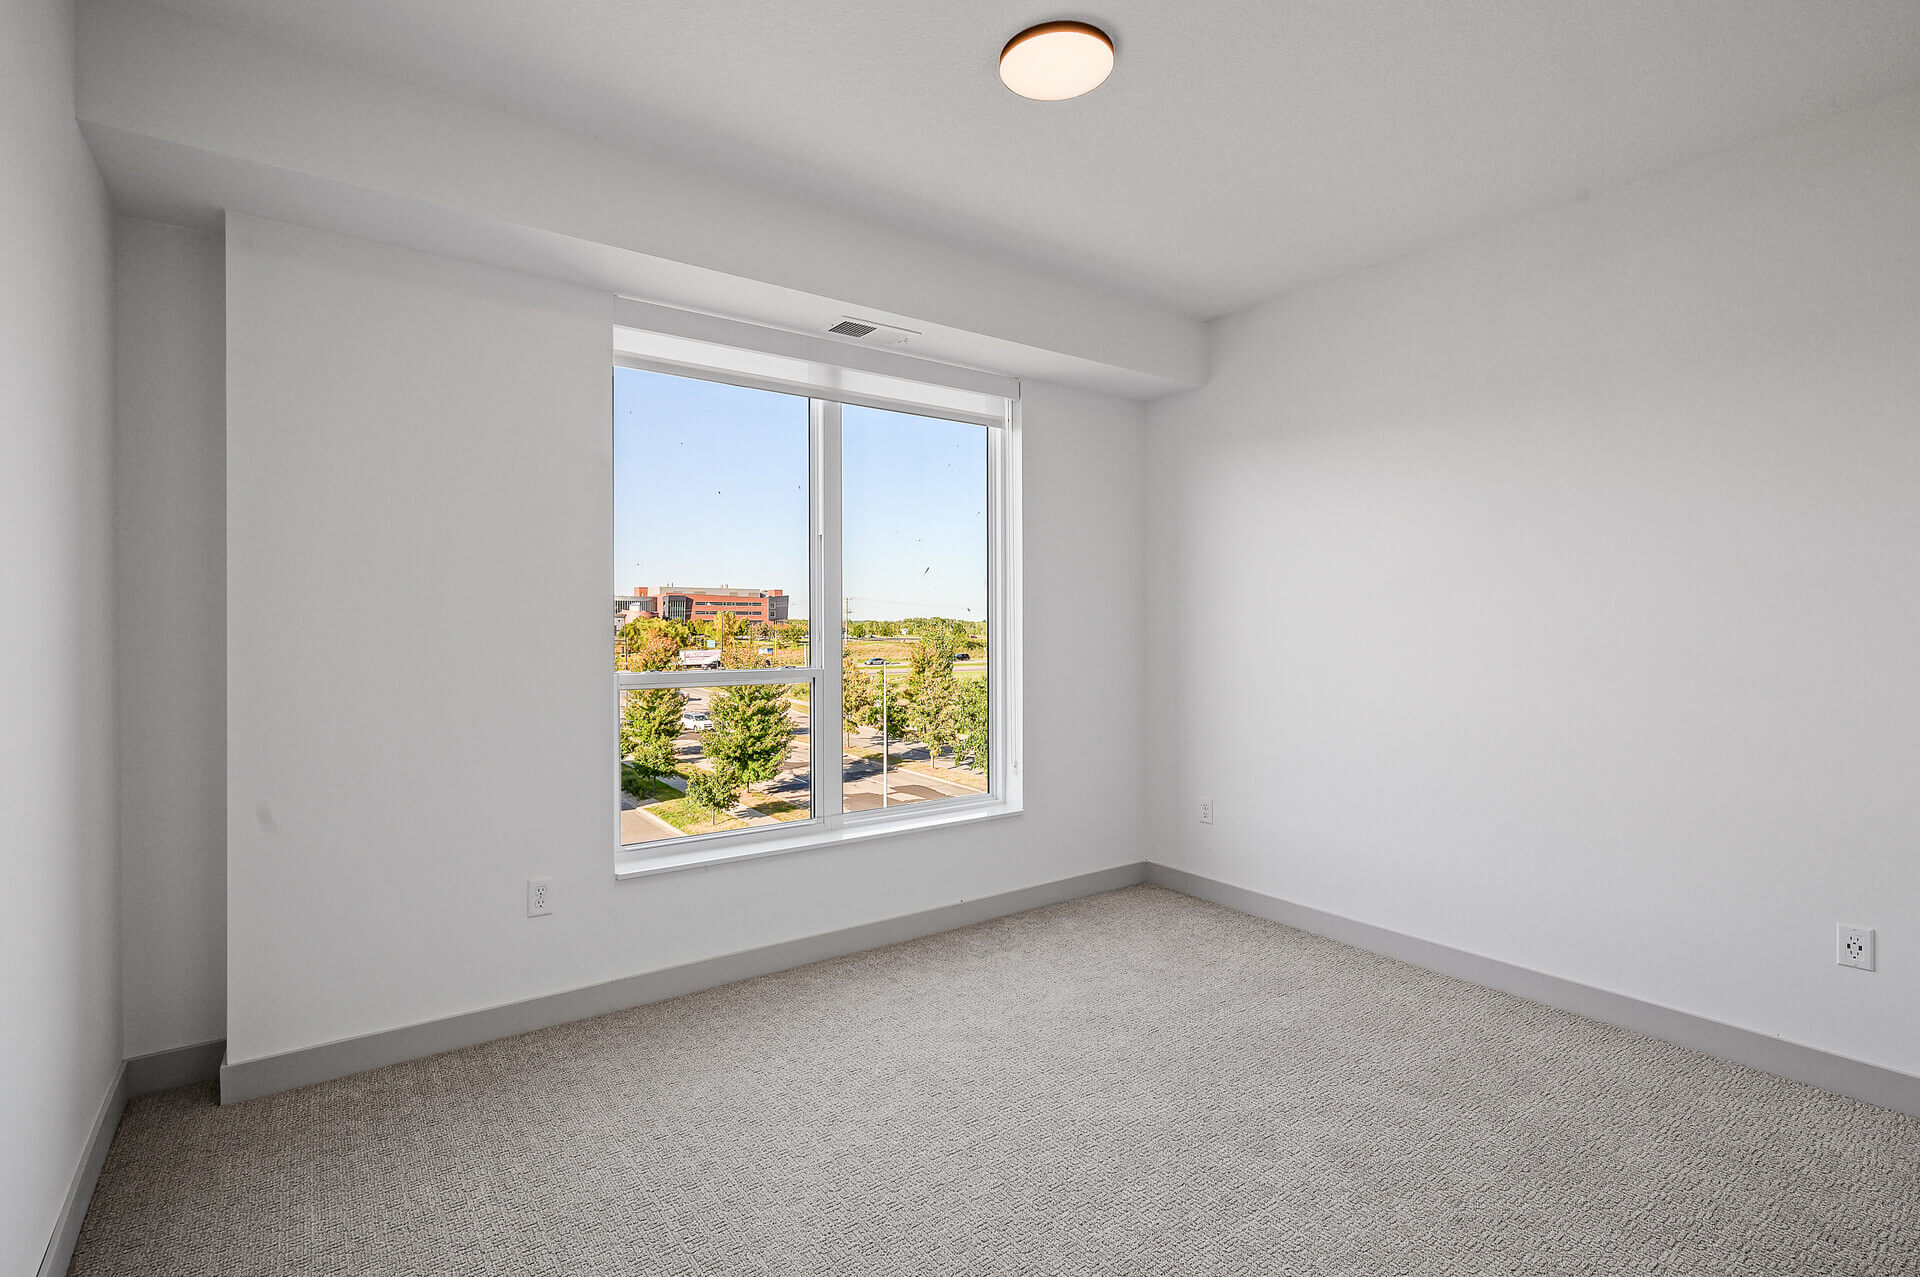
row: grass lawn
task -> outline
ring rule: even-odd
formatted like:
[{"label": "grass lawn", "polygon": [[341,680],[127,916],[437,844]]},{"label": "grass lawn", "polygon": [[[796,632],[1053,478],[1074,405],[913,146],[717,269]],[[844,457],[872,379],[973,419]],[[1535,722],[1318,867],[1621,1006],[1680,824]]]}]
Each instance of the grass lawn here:
[{"label": "grass lawn", "polygon": [[633,776],[623,773],[621,789],[642,802],[669,800],[684,797],[684,793],[658,778]]},{"label": "grass lawn", "polygon": [[654,804],[647,810],[686,834],[697,834],[745,828],[748,823],[725,813],[717,813],[696,804],[689,798],[679,797],[673,800]]},{"label": "grass lawn", "polygon": [[[847,638],[845,647],[854,657],[857,664],[876,656],[881,657],[891,664],[910,664],[914,652],[920,645],[914,641]],[[986,665],[986,650],[984,645],[978,648],[962,649],[968,652],[969,660],[954,663],[956,674],[963,674],[969,671],[969,667],[976,667],[984,672]]]},{"label": "grass lawn", "polygon": [[679,789],[658,778],[623,776],[623,789],[646,805],[647,811],[685,833],[702,833],[745,827],[746,823],[723,813],[714,813],[696,805]]},{"label": "grass lawn", "polygon": [[782,799],[763,798],[758,801],[748,803],[748,808],[762,816],[767,816],[782,822],[807,819],[808,809],[805,804]]},{"label": "grass lawn", "polygon": [[[687,835],[745,828],[749,822],[725,813],[716,813],[697,805],[680,790],[657,778],[624,777],[623,789],[646,805],[646,810]],[[808,810],[805,804],[783,799],[754,795],[750,791],[742,794],[743,805],[758,815],[782,822],[807,819]]]},{"label": "grass lawn", "polygon": [[899,763],[897,769],[940,778],[977,792],[985,792],[987,785],[986,777],[971,769],[920,760]]}]

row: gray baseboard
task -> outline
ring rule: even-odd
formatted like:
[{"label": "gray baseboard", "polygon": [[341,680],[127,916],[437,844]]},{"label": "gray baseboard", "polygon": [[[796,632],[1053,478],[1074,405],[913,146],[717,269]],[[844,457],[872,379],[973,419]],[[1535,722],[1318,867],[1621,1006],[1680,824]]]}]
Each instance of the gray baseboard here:
[{"label": "gray baseboard", "polygon": [[564,1023],[597,1016],[823,960],[917,938],[991,919],[1146,881],[1148,865],[1138,862],[859,926],[747,950],[673,968],[253,1060],[222,1064],[219,1071],[221,1103],[232,1103]]},{"label": "gray baseboard", "polygon": [[1730,1061],[1893,1110],[1920,1117],[1920,1078],[1915,1076],[1400,933],[1167,866],[1149,864],[1148,881],[1249,914],[1305,930],[1414,965],[1648,1035]]},{"label": "gray baseboard", "polygon": [[116,1071],[97,1113],[39,1268],[37,1277],[66,1277],[84,1218],[127,1101],[127,1070],[124,1062]]},{"label": "gray baseboard", "polygon": [[129,1099],[188,1085],[217,1081],[226,1042],[222,1039],[131,1057],[126,1062],[126,1094]]}]

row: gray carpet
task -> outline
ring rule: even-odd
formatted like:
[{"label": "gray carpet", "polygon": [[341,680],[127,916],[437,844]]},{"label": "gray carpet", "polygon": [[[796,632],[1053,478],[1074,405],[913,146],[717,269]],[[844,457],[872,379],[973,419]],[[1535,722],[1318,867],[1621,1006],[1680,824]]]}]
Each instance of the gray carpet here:
[{"label": "gray carpet", "polygon": [[73,1274],[1353,1274],[1920,1274],[1920,1122],[1151,887],[1137,887],[221,1110],[203,1088],[135,1100],[117,1134],[72,1266]]}]

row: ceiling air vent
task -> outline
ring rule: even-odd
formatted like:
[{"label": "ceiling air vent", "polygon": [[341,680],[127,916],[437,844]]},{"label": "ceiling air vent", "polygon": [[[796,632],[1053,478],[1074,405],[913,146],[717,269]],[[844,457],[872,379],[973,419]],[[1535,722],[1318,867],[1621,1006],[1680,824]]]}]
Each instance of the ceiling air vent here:
[{"label": "ceiling air vent", "polygon": [[859,341],[863,344],[887,346],[902,346],[918,334],[910,330],[889,325],[844,316],[840,321],[827,329],[828,333]]}]

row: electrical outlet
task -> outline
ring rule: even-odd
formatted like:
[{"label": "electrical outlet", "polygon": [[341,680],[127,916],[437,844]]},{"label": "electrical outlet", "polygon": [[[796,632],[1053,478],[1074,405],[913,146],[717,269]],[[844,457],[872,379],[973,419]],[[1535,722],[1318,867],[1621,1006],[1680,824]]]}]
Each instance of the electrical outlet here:
[{"label": "electrical outlet", "polygon": [[1836,924],[1836,964],[1869,971],[1876,970],[1875,943],[1875,929]]},{"label": "electrical outlet", "polygon": [[551,893],[551,878],[529,878],[526,884],[527,890],[526,909],[528,917],[546,916],[552,914]]},{"label": "electrical outlet", "polygon": [[1201,823],[1209,825],[1214,824],[1214,799],[1210,797],[1200,797],[1200,805],[1199,818]]}]

